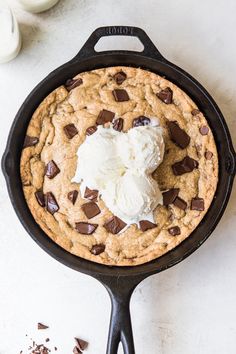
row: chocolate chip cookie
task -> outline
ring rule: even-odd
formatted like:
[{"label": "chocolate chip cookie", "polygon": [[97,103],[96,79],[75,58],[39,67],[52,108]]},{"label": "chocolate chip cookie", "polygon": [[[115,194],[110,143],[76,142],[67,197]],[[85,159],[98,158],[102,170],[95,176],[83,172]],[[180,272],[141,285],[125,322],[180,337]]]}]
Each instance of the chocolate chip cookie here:
[{"label": "chocolate chip cookie", "polygon": [[[66,250],[80,257],[96,262],[108,265],[128,266],[141,264],[152,260],[171,250],[188,237],[201,221],[211,204],[218,181],[218,157],[213,135],[205,117],[186,93],[169,81],[154,73],[137,68],[125,67],[110,67],[82,73],[66,81],[64,85],[58,88],[48,95],[36,110],[29,124],[22,153],[20,166],[23,189],[27,203],[35,220],[49,237]],[[97,190],[91,190],[88,185],[82,194],[79,183],[72,182],[77,166],[77,150],[87,136],[94,134],[98,125],[110,125],[116,130],[125,132],[134,127],[150,124],[152,118],[157,118],[162,128],[165,145],[165,153],[163,161],[153,174],[158,183],[163,195],[163,205],[158,205],[154,212],[154,223],[143,219],[139,225],[133,224],[129,227],[106,207]]]}]

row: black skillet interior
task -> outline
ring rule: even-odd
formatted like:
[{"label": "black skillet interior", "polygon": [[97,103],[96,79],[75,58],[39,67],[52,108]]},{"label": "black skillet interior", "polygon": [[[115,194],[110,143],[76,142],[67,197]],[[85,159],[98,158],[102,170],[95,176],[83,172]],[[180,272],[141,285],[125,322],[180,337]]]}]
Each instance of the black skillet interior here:
[{"label": "black skillet interior", "polygon": [[[226,207],[230,194],[236,167],[236,159],[227,125],[219,109],[213,99],[197,81],[184,71],[166,60],[156,48],[144,31],[136,27],[118,26],[102,27],[94,31],[80,51],[73,59],[52,72],[32,91],[23,104],[17,114],[10,131],[6,149],[2,161],[2,168],[5,176],[10,197],[15,210],[24,227],[35,241],[48,253],[62,263],[78,271],[91,275],[103,283],[108,290],[112,301],[112,312],[107,354],[116,354],[119,341],[122,341],[125,354],[134,354],[134,349],[129,311],[129,301],[133,290],[138,283],[148,276],[166,269],[176,264],[192,253],[207,239],[218,223]],[[25,201],[21,184],[19,167],[21,150],[23,145],[24,138],[29,121],[34,111],[40,103],[48,94],[67,80],[80,72],[87,71],[97,68],[112,66],[123,65],[143,68],[164,76],[184,90],[194,101],[206,117],[213,132],[217,145],[219,157],[219,181],[215,197],[209,210],[203,220],[190,236],[181,245],[154,261],[135,267],[110,267],[93,263],[72,255],[64,250],[48,238],[34,220]],[[123,51],[115,51],[95,52],[94,47],[101,37],[114,35],[137,36],[144,46],[143,52]]]}]

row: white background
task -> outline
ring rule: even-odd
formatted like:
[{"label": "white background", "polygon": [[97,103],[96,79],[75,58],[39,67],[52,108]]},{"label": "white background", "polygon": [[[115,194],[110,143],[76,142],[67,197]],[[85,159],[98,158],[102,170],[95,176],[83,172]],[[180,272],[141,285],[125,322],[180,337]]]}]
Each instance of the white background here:
[{"label": "white background", "polygon": [[[102,25],[120,24],[141,26],[146,31],[164,56],[189,72],[203,84],[216,100],[224,114],[234,140],[236,136],[236,65],[235,26],[236,1],[232,0],[168,0],[115,0],[62,0],[55,8],[43,14],[31,15],[19,9],[14,1],[9,1],[17,16],[23,36],[23,49],[15,61],[0,66],[0,155],[2,155],[11,124],[18,109],[33,87],[51,71],[74,56],[94,29]],[[87,354],[104,354],[109,321],[110,305],[106,291],[96,280],[67,268],[48,256],[30,238],[19,222],[10,203],[2,174],[0,178],[0,354],[18,354],[20,350],[25,348],[26,333],[39,340],[49,337],[58,348],[58,354],[72,354],[73,336],[79,336],[91,342]],[[190,257],[175,267],[144,281],[136,290],[132,298],[131,309],[137,354],[236,354],[236,192],[235,187],[227,209],[219,225],[207,242]],[[35,328],[38,321],[48,324],[51,330],[38,334]],[[123,45],[121,39],[116,38],[112,47],[121,49]],[[128,47],[135,50],[137,45],[130,41]]]}]

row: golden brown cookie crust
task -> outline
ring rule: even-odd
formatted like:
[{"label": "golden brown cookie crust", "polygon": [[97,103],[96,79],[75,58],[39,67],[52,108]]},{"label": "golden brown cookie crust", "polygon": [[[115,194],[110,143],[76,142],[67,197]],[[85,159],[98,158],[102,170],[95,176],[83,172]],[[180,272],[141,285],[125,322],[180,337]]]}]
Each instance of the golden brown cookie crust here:
[{"label": "golden brown cookie crust", "polygon": [[[216,189],[218,178],[218,163],[217,150],[211,130],[206,135],[202,135],[199,130],[203,126],[209,126],[202,113],[192,114],[193,109],[197,109],[195,103],[179,88],[172,83],[158,75],[142,69],[127,67],[112,67],[81,73],[77,77],[83,79],[83,84],[68,92],[64,85],[58,88],[48,95],[36,110],[28,126],[27,135],[37,137],[40,141],[34,146],[23,148],[20,167],[25,198],[35,220],[50,238],[62,247],[73,254],[92,261],[109,265],[132,266],[150,261],[162,255],[175,247],[190,235],[202,219],[210,206]],[[79,184],[71,182],[76,170],[77,160],[76,150],[83,142],[86,136],[85,130],[89,127],[95,125],[98,114],[103,108],[115,112],[116,116],[124,119],[124,132],[131,128],[133,119],[139,116],[157,117],[164,131],[165,149],[165,154],[163,162],[158,168],[153,175],[158,182],[161,190],[167,190],[174,187],[180,189],[179,196],[186,201],[188,206],[185,212],[172,204],[167,207],[158,205],[154,213],[156,228],[142,232],[136,225],[132,225],[121,234],[115,235],[107,232],[103,225],[112,215],[100,198],[97,203],[102,212],[89,221],[99,225],[93,235],[81,235],[75,229],[75,222],[88,221],[81,208],[85,200],[80,193]],[[171,141],[166,124],[167,120],[175,121],[187,132],[191,139],[189,146],[185,149],[181,149]],[[37,203],[34,192],[42,188],[44,193],[52,192],[55,196],[60,208],[53,216]],[[187,155],[198,161],[199,166],[191,172],[178,176],[174,175],[171,167],[173,163],[182,159]],[[155,94],[162,89],[169,87],[173,90],[173,104],[164,104]],[[45,166],[50,160],[54,160],[61,171],[52,180],[45,176]],[[131,100],[124,102],[116,102],[111,91],[118,88],[126,89]],[[191,199],[197,196],[204,199],[205,211],[190,210]],[[63,128],[73,122],[79,133],[69,140]],[[114,74],[121,71],[125,72],[128,77],[119,87],[113,78]],[[99,255],[93,255],[90,251],[94,244],[102,244],[106,246],[105,251]],[[74,206],[68,199],[67,193],[76,189],[79,193]],[[172,236],[167,230],[174,226],[179,226],[181,235]],[[206,159],[205,154],[208,150],[213,154],[210,159]]]}]

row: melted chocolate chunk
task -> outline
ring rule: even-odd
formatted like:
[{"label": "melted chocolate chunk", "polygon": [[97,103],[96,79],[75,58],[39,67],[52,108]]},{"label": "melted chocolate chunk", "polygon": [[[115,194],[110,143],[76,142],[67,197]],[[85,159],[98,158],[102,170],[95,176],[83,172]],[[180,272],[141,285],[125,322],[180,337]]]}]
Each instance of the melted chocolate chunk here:
[{"label": "melted chocolate chunk", "polygon": [[25,138],[23,146],[23,148],[34,146],[39,142],[39,139],[37,137],[33,137],[26,135]]},{"label": "melted chocolate chunk", "polygon": [[199,114],[201,112],[197,109],[193,109],[191,113],[194,117],[195,116]]},{"label": "melted chocolate chunk", "polygon": [[79,338],[75,338],[76,345],[79,350],[84,351],[88,346],[88,342]]},{"label": "melted chocolate chunk", "polygon": [[150,122],[150,118],[144,116],[140,116],[138,117],[133,120],[132,126],[134,127],[145,126],[149,125],[151,121]]},{"label": "melted chocolate chunk", "polygon": [[49,213],[53,215],[53,214],[59,210],[59,207],[55,197],[52,192],[47,192],[45,198],[45,202],[46,208]]},{"label": "melted chocolate chunk", "polygon": [[166,104],[171,104],[172,102],[173,95],[173,91],[168,87],[162,90],[158,93],[157,92],[157,97]]},{"label": "melted chocolate chunk", "polygon": [[186,210],[187,206],[187,204],[184,200],[177,196],[173,203],[174,205],[180,209],[185,210]]},{"label": "melted chocolate chunk", "polygon": [[72,190],[74,191],[70,191],[67,196],[68,198],[72,203],[74,205],[76,201],[78,196],[78,191],[76,190]]},{"label": "melted chocolate chunk", "polygon": [[170,228],[169,227],[168,232],[173,236],[175,236],[181,234],[181,231],[179,227],[177,226],[175,226]]},{"label": "melted chocolate chunk", "polygon": [[123,127],[124,120],[121,118],[117,118],[119,119],[114,120],[113,125],[113,129],[120,132],[122,131]]},{"label": "melted chocolate chunk", "polygon": [[162,193],[163,199],[163,205],[168,206],[168,205],[173,203],[177,197],[179,193],[179,188],[173,188],[167,191]]},{"label": "melted chocolate chunk", "polygon": [[80,78],[76,79],[68,79],[65,84],[66,89],[69,91],[70,91],[76,87],[81,85],[83,82],[84,81]]},{"label": "melted chocolate chunk", "polygon": [[94,202],[90,202],[83,204],[81,207],[87,218],[90,219],[101,213],[101,211],[97,204]]},{"label": "melted chocolate chunk", "polygon": [[77,222],[76,224],[75,222],[75,227],[78,232],[82,234],[89,235],[93,233],[96,229],[98,226],[98,224],[92,224],[85,222]]},{"label": "melted chocolate chunk", "polygon": [[198,167],[198,162],[190,157],[188,156],[187,155],[184,159],[173,164],[172,167],[173,172],[176,176],[191,172],[196,168]]},{"label": "melted chocolate chunk", "polygon": [[98,125],[102,125],[104,124],[112,121],[115,115],[115,113],[104,109],[99,113],[96,123]]},{"label": "melted chocolate chunk", "polygon": [[123,72],[123,71],[119,71],[121,72],[116,73],[113,77],[117,84],[120,85],[125,81],[127,77],[126,73]]},{"label": "melted chocolate chunk", "polygon": [[139,223],[141,231],[145,232],[145,231],[156,227],[157,225],[147,220],[141,220]]},{"label": "melted chocolate chunk", "polygon": [[48,326],[41,323],[38,323],[37,328],[38,326],[38,330],[39,330],[50,328]]},{"label": "melted chocolate chunk", "polygon": [[191,206],[190,208],[191,210],[204,211],[205,207],[204,206],[204,200],[205,199],[201,198],[195,197],[197,198],[193,198],[191,202]]},{"label": "melted chocolate chunk", "polygon": [[201,134],[202,135],[207,135],[209,131],[209,128],[206,126],[202,126],[202,128],[201,126],[199,130]]},{"label": "melted chocolate chunk", "polygon": [[97,127],[95,126],[91,126],[87,128],[86,131],[86,135],[89,136],[95,133],[97,129]]},{"label": "melted chocolate chunk", "polygon": [[45,173],[45,174],[49,179],[53,179],[60,171],[60,170],[56,164],[52,159],[51,162],[50,160],[46,166]]},{"label": "melted chocolate chunk", "polygon": [[95,255],[98,255],[104,252],[105,248],[105,245],[103,244],[96,244],[98,245],[94,245],[92,248],[90,252]]},{"label": "melted chocolate chunk", "polygon": [[171,139],[174,143],[182,149],[184,149],[188,146],[190,142],[190,138],[188,134],[182,129],[179,126],[177,122],[173,121],[168,121],[167,124],[169,131]]},{"label": "melted chocolate chunk", "polygon": [[116,234],[120,232],[126,225],[126,223],[124,222],[116,216],[114,216],[104,224],[104,228],[109,232],[113,234]]},{"label": "melted chocolate chunk", "polygon": [[39,190],[35,192],[35,196],[38,203],[41,207],[45,207],[45,196],[42,190]]},{"label": "melted chocolate chunk", "polygon": [[97,201],[98,195],[98,190],[92,190],[87,187],[86,187],[84,195],[84,198],[88,199],[92,201]]},{"label": "melted chocolate chunk", "polygon": [[211,151],[206,151],[204,156],[205,156],[206,159],[209,160],[212,158],[213,154]]},{"label": "melted chocolate chunk", "polygon": [[78,130],[77,129],[73,123],[69,124],[65,126],[64,127],[64,131],[68,139],[72,139],[74,136],[78,134]]},{"label": "melted chocolate chunk", "polygon": [[117,102],[120,102],[129,101],[129,96],[126,90],[122,89],[116,89],[112,91],[114,97]]}]

